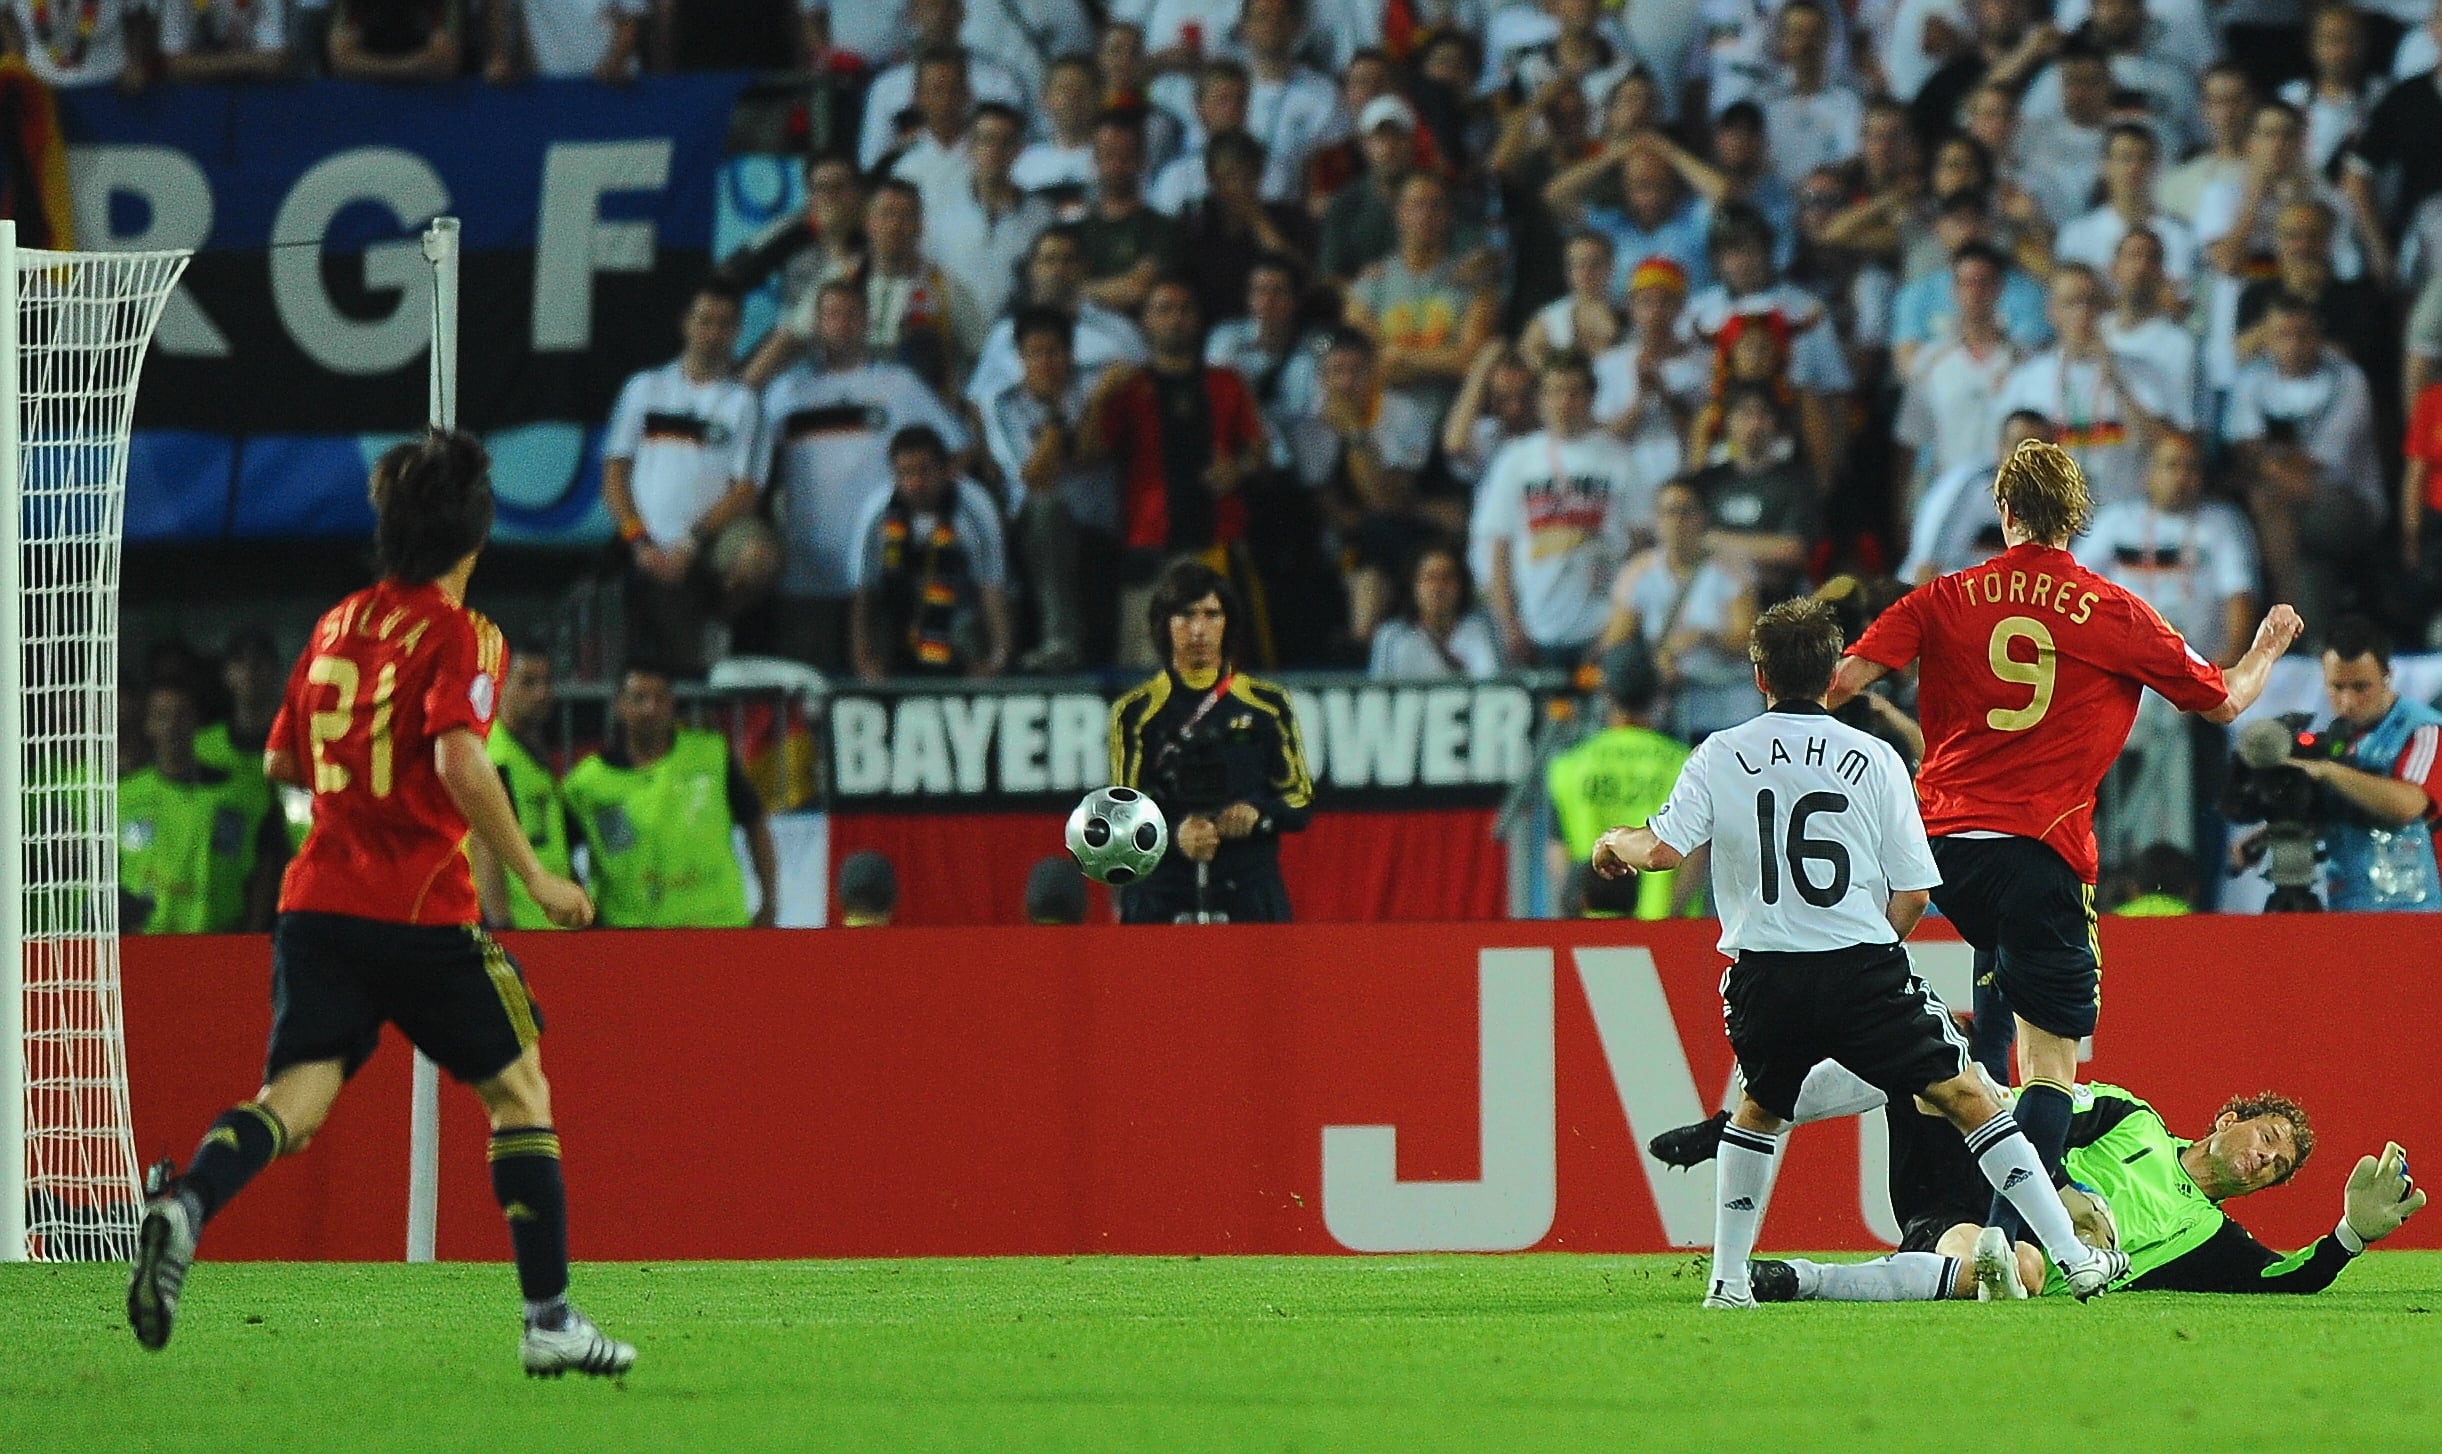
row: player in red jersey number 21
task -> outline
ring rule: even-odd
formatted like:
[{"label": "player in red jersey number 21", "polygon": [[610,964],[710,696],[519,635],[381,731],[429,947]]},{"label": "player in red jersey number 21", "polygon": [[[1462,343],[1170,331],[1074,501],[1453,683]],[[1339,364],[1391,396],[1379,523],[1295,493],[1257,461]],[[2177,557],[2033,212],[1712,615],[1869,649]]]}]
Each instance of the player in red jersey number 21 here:
[{"label": "player in red jersey number 21", "polygon": [[[2201,657],[2144,600],[2080,566],[2066,547],[2089,521],[2093,507],[2080,467],[2049,442],[2030,439],[2000,467],[1993,488],[2007,549],[1983,564],[1937,579],[1903,598],[1849,647],[1829,700],[1835,708],[1887,672],[1920,663],[1919,705],[1926,750],[1916,787],[1942,879],[1933,901],[1977,951],[1977,976],[2016,1019],[2021,1089],[2016,1118],[2056,1181],[2069,1124],[2077,1045],[2097,1024],[2100,970],[2092,891],[2099,871],[2092,813],[2101,781],[2125,745],[2143,692],[2149,687],[2183,710],[2226,724],[2256,701],[2273,666],[2303,627],[2293,608],[2278,604],[2265,616],[2248,651],[2226,674]],[[2013,1208],[1997,1197],[1991,1223],[2024,1235]]]},{"label": "player in red jersey number 21", "polygon": [[494,517],[485,449],[472,435],[437,431],[385,453],[370,476],[381,580],[325,613],[295,667],[265,747],[266,775],[312,789],[312,830],[285,875],[273,937],[271,1034],[262,1091],[216,1119],[183,1174],[150,1187],[128,1297],[129,1321],[143,1347],[166,1345],[201,1227],[273,1159],[306,1148],[347,1080],[372,1056],[386,1022],[475,1092],[489,1113],[491,1181],[509,1227],[526,1314],[519,1356],[529,1375],[624,1374],[636,1355],[567,1304],[566,1197],[538,1044],[542,1018],[513,959],[482,927],[466,847],[470,828],[559,926],[584,927],[594,915],[584,890],[539,863],[484,749],[508,655],[500,630],[462,604]]}]

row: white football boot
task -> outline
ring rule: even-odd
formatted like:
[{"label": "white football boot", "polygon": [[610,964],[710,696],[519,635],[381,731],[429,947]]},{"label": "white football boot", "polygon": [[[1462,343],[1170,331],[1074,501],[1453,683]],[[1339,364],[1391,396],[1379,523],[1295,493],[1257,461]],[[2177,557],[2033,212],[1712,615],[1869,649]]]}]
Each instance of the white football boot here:
[{"label": "white football boot", "polygon": [[1998,1226],[1986,1226],[1979,1234],[1973,1251],[1973,1265],[1979,1302],[2026,1299],[2029,1295],[2020,1276],[2015,1251],[2005,1230]]},{"label": "white football boot", "polygon": [[585,1315],[571,1306],[560,1329],[555,1330],[529,1326],[525,1329],[520,1348],[521,1363],[528,1376],[557,1378],[570,1371],[597,1377],[621,1377],[634,1365],[637,1352],[634,1346],[609,1338]]}]

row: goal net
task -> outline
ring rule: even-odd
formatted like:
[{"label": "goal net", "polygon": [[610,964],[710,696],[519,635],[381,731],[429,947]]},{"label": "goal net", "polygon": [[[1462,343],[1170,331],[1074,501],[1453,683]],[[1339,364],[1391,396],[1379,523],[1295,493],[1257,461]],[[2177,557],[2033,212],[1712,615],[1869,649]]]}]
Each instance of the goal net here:
[{"label": "goal net", "polygon": [[0,220],[0,842],[0,1179],[0,1261],[123,1258],[131,1253],[141,1189],[131,1127],[120,1007],[117,780],[119,772],[118,613],[124,499],[133,404],[146,346],[188,259],[185,253],[69,253],[17,248],[14,224]]}]

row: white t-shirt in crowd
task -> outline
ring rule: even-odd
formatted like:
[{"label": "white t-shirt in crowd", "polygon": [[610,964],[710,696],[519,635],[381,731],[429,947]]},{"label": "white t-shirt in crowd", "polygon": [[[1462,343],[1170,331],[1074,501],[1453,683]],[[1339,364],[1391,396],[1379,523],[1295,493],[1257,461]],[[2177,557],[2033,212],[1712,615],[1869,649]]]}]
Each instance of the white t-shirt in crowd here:
[{"label": "white t-shirt in crowd", "polygon": [[1632,338],[1598,355],[1592,363],[1596,384],[1593,411],[1596,422],[1624,437],[1646,480],[1667,481],[1683,471],[1686,434],[1685,420],[1702,404],[1712,382],[1713,356],[1705,350],[1690,347],[1668,356],[1659,363],[1660,396],[1645,395],[1637,369],[1638,344]]},{"label": "white t-shirt in crowd", "polygon": [[[978,405],[985,444],[1005,480],[1008,512],[1015,517],[1032,494],[1021,473],[1043,430],[1056,424],[1074,430],[1081,426],[1097,380],[1081,373],[1074,375],[1069,392],[1054,405],[1035,397],[1018,382],[999,390],[988,405]],[[1077,525],[1116,536],[1120,523],[1116,470],[1106,462],[1063,470],[1053,489]]]},{"label": "white t-shirt in crowd", "polygon": [[2224,435],[2232,444],[2265,439],[2284,420],[2293,439],[2316,461],[2327,484],[2356,493],[2382,518],[2385,493],[2373,423],[2370,389],[2362,369],[2329,345],[2315,369],[2301,378],[2282,374],[2267,355],[2259,354],[2238,371],[2224,423]]},{"label": "white t-shirt in crowd", "polygon": [[[1707,553],[1685,579],[1672,573],[1663,550],[1658,545],[1641,552],[1623,567],[1612,586],[1611,601],[1614,608],[1634,613],[1641,638],[1658,648],[1672,633],[1694,629],[1715,637],[1729,628],[1734,608],[1754,590],[1753,574],[1740,560]],[[1677,663],[1688,682],[1710,687],[1746,687],[1746,707],[1729,720],[1743,720],[1762,705],[1752,700],[1751,669],[1743,654],[1734,655],[1712,640],[1684,652]],[[1728,721],[1702,723],[1706,731],[1728,725]]]},{"label": "white t-shirt in crowd", "polygon": [[[1080,377],[1095,378],[1112,363],[1144,364],[1151,356],[1140,328],[1125,315],[1090,300],[1080,300],[1072,338],[1074,366]],[[981,409],[1001,390],[1019,381],[1023,370],[1016,342],[1014,317],[1003,317],[993,328],[980,352],[965,395]]]},{"label": "white t-shirt in crowd", "polygon": [[[1424,469],[1436,436],[1436,421],[1427,411],[1405,396],[1385,390],[1367,438],[1381,464],[1387,469],[1415,473]],[[1305,415],[1287,422],[1285,440],[1294,471],[1306,486],[1319,489],[1328,484],[1339,463],[1344,445],[1337,431],[1320,417],[1321,399],[1319,395]]]},{"label": "white t-shirt in crowd", "polygon": [[[2123,397],[2106,383],[2100,366],[2090,359],[2070,363],[2057,347],[2027,360],[2011,374],[1988,420],[1988,431],[1994,435],[2008,413],[2026,409],[2052,421],[2055,441],[2079,462],[2098,507],[2141,496],[2145,469],[2145,443],[2137,416]],[[2193,427],[2191,402],[2172,398],[2170,387],[2143,358],[2113,351],[2114,371],[2138,407],[2184,430]]]},{"label": "white t-shirt in crowd", "polygon": [[[974,318],[986,321],[998,319],[1011,303],[1020,266],[1036,240],[1056,219],[1048,202],[1022,193],[1020,203],[995,215],[986,210],[970,181],[943,195],[926,197],[925,244],[928,253],[956,283],[972,304]],[[961,348],[971,353],[981,348],[983,337],[960,338]]]},{"label": "white t-shirt in crowd", "polygon": [[42,24],[37,24],[35,0],[10,0],[19,33],[24,37],[28,66],[42,82],[57,89],[117,83],[128,61],[123,31],[127,17],[150,9],[144,0],[97,0],[89,27],[81,16],[83,7],[79,0],[53,0],[43,6]]},{"label": "white t-shirt in crowd", "polygon": [[1540,647],[1576,647],[1597,638],[1608,620],[1608,587],[1639,536],[1651,533],[1656,485],[1645,477],[1623,443],[1598,429],[1565,442],[1542,430],[1507,444],[1493,461],[1477,491],[1469,534],[1480,542],[1506,540],[1515,602],[1525,634]]},{"label": "white t-shirt in crowd", "polygon": [[517,0],[527,39],[527,52],[535,74],[548,77],[579,77],[591,75],[607,54],[617,20],[623,17],[640,24],[650,12],[647,0]]},{"label": "white t-shirt in crowd", "polygon": [[2226,603],[2233,597],[2253,594],[2257,588],[2257,559],[2253,533],[2242,511],[2223,501],[2204,501],[2184,512],[2166,513],[2147,501],[2131,501],[2099,511],[2087,535],[2073,544],[2078,562],[2146,600],[2204,658],[2218,661],[2234,643],[2228,640]]},{"label": "white t-shirt in crowd", "polygon": [[[1647,824],[1661,841],[1683,855],[1710,842],[1715,904],[1724,928],[1718,946],[1725,954],[1819,952],[1899,942],[1885,914],[1892,893],[1930,889],[1941,882],[1921,820],[1912,776],[1893,747],[1818,710],[1772,711],[1709,736],[1688,758],[1669,797]],[[1802,841],[1839,847],[1837,855],[1824,846],[1800,858],[1791,846]],[[1804,823],[1792,821],[1805,803]]]},{"label": "white t-shirt in crowd", "polygon": [[835,49],[854,52],[876,69],[900,59],[913,38],[907,24],[904,3],[877,3],[873,0],[799,0],[800,14],[827,13],[830,42]]},{"label": "white t-shirt in crowd", "polygon": [[1954,335],[1928,345],[1916,353],[1893,429],[1895,439],[1920,453],[1919,477],[1929,480],[1990,455],[1993,437],[1993,409],[2022,358],[2019,352],[2004,336],[1980,356]]},{"label": "white t-shirt in crowd", "polygon": [[[2214,182],[2201,193],[2194,226],[2199,248],[2209,247],[2244,226],[2250,256],[2270,260],[2274,251],[2273,231],[2279,205],[2267,202],[2251,220],[2237,216],[2247,188],[2243,171]],[[2230,388],[2237,370],[2236,341],[2238,304],[2245,280],[2215,270],[2207,296],[2207,319],[2201,358],[2205,385],[2215,389]],[[2332,262],[2334,276],[2345,281],[2359,277],[2364,265],[2346,199],[2334,188],[2319,179],[2312,184],[2311,195],[2329,209],[2334,220]]]},{"label": "white t-shirt in crowd", "polygon": [[1862,128],[1863,101],[1854,90],[1829,84],[1819,91],[1804,94],[1778,87],[1763,98],[1768,154],[1777,175],[1794,188],[1815,168],[1842,164],[1856,155]]},{"label": "white t-shirt in crowd", "polygon": [[967,433],[957,416],[910,369],[894,363],[867,362],[851,368],[819,371],[799,364],[767,384],[761,403],[766,437],[773,442],[774,477],[785,557],[781,591],[789,596],[837,598],[851,593],[857,546],[856,519],[875,481],[888,479],[887,445],[898,429],[919,423],[931,426],[954,452],[967,447]]},{"label": "white t-shirt in crowd", "polygon": [[1934,576],[1952,573],[1980,563],[2006,548],[1991,489],[1999,462],[1989,457],[1960,466],[1935,480],[1919,502],[1912,522],[1908,553],[1898,573],[1902,581],[1913,585],[1929,567]]},{"label": "white t-shirt in crowd", "polygon": [[2106,314],[2100,325],[2107,346],[2116,354],[2127,354],[2144,360],[2167,390],[2170,398],[2182,404],[2188,418],[2199,418],[2199,344],[2195,335],[2175,320],[2161,316],[2151,317],[2132,327],[2122,325],[2115,314]]},{"label": "white t-shirt in crowd", "polygon": [[[964,477],[954,480],[949,521],[966,556],[967,574],[979,588],[990,589],[1001,587],[1006,580],[1006,554],[998,507],[990,493],[977,483]],[[858,514],[854,536],[857,546],[852,587],[860,591],[877,585],[883,576],[881,525],[895,491],[886,465],[877,487],[872,487]],[[939,520],[933,512],[915,512],[909,518],[909,539],[928,540]]]},{"label": "white t-shirt in crowd", "polygon": [[1377,680],[1430,679],[1456,677],[1489,678],[1502,670],[1497,635],[1486,615],[1473,611],[1458,621],[1446,642],[1436,643],[1420,626],[1402,617],[1385,622],[1376,631],[1370,652],[1368,675]]},{"label": "white t-shirt in crowd", "polygon": [[[2114,253],[2131,226],[2117,210],[2106,203],[2063,225],[2055,235],[2054,250],[2056,261],[2086,263],[2108,278]],[[2145,225],[2161,242],[2165,273],[2185,289],[2191,286],[2197,263],[2197,246],[2194,232],[2184,220],[2160,211],[2147,219]]]},{"label": "white t-shirt in crowd", "polygon": [[761,433],[759,404],[754,391],[731,377],[699,382],[688,379],[681,361],[634,374],[622,389],[609,420],[603,457],[631,461],[631,490],[638,515],[652,541],[664,547],[688,541],[694,525],[740,482],[763,486],[768,456]]},{"label": "white t-shirt in crowd", "polygon": [[[860,167],[871,172],[897,143],[896,118],[914,105],[915,64],[910,62],[891,67],[875,78],[867,93],[858,151]],[[1022,117],[1036,112],[1020,82],[1004,67],[983,54],[968,53],[969,92],[974,103],[993,101],[1012,106]]]},{"label": "white t-shirt in crowd", "polygon": [[286,6],[279,3],[262,3],[258,0],[212,0],[200,14],[194,5],[177,0],[167,0],[157,8],[160,51],[166,56],[282,51],[287,47]]}]

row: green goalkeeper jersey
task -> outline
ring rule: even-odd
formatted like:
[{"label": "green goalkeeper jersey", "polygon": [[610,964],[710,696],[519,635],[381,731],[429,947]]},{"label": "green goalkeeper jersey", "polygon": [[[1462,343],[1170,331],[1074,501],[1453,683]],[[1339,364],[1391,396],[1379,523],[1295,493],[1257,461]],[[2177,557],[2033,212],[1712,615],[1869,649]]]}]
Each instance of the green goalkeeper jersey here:
[{"label": "green goalkeeper jersey", "polygon": [[[2125,1089],[2099,1082],[2078,1087],[2063,1166],[2069,1178],[2099,1193],[2110,1207],[2131,1270],[2121,1286],[2143,1290],[2312,1293],[2328,1286],[2351,1255],[2329,1234],[2308,1249],[2282,1257],[2259,1244],[2188,1178],[2180,1158],[2189,1141],[2172,1135],[2154,1108]],[[2056,1266],[2048,1271],[2045,1294],[2066,1291],[2065,1282]]]}]

